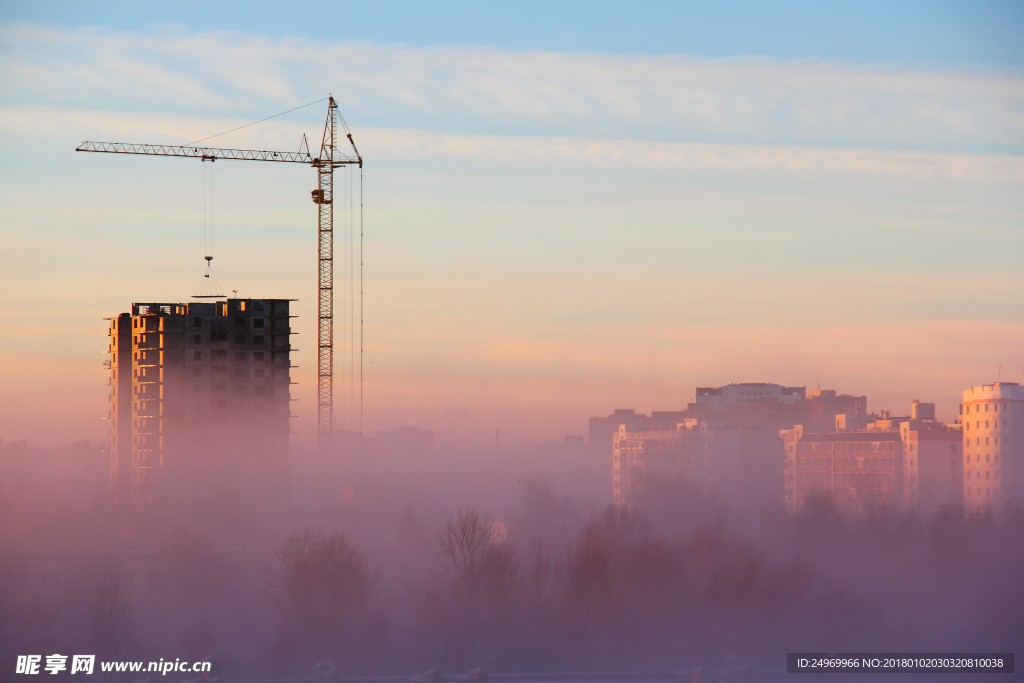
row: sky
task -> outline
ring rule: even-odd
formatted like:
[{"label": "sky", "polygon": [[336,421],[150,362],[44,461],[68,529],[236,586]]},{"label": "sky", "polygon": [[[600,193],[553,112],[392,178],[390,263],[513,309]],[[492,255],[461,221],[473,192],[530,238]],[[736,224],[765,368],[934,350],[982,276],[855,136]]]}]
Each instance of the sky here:
[{"label": "sky", "polygon": [[[184,144],[334,94],[364,157],[365,364],[363,425],[367,432],[407,425],[436,429],[439,443],[486,447],[500,428],[504,444],[524,447],[586,432],[586,417],[628,406],[643,411],[683,409],[698,386],[763,380],[868,396],[869,410],[907,411],[911,400],[936,401],[941,419],[953,420],[963,387],[1024,377],[1024,5],[1015,2],[701,3],[310,3],[300,13],[276,3],[1,3],[0,17],[0,438],[48,445],[83,439],[104,440],[104,320],[138,301],[187,301],[204,273],[204,171],[197,161],[74,153],[83,140]],[[315,443],[315,211],[311,168],[223,161],[214,172],[214,265],[221,284],[243,296],[297,298],[295,444]],[[322,134],[324,104],[320,103],[209,141],[227,147],[293,150]],[[338,334],[337,427],[358,426],[357,299],[341,287],[336,309]],[[354,283],[358,258],[358,176],[338,177],[351,210],[339,215],[337,280]]]}]

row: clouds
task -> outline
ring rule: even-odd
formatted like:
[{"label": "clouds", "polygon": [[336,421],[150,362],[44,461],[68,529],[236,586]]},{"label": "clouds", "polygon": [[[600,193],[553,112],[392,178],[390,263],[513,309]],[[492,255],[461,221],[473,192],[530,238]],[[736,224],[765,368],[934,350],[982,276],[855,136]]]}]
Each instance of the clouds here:
[{"label": "clouds", "polygon": [[[393,160],[421,162],[450,161],[480,165],[592,169],[626,168],[650,173],[759,176],[772,175],[819,179],[824,177],[940,181],[1011,185],[1024,185],[1024,158],[1010,155],[988,155],[915,151],[828,148],[800,146],[700,143],[679,143],[652,141],[453,134],[399,129],[361,128],[356,130],[362,153],[378,162]],[[42,139],[68,134],[77,142],[85,139],[122,142],[173,143],[203,137],[213,130],[244,124],[244,120],[118,112],[103,110],[13,105],[0,107],[0,125],[8,134]],[[245,148],[291,150],[304,132],[309,133],[308,126],[285,123],[262,129],[249,129],[224,142],[215,139],[204,144],[231,144]]]},{"label": "clouds", "polygon": [[915,69],[901,66],[757,58],[703,59],[694,57],[514,51],[469,47],[416,48],[348,42],[333,43],[222,32],[197,34],[174,31],[146,34],[85,28],[65,29],[11,24],[0,29],[0,69],[5,75],[6,104],[62,104],[82,107],[202,115],[251,112],[254,117],[335,92],[352,124],[440,132],[672,142],[700,142],[1014,153],[1024,152],[1024,76],[1015,72]]}]

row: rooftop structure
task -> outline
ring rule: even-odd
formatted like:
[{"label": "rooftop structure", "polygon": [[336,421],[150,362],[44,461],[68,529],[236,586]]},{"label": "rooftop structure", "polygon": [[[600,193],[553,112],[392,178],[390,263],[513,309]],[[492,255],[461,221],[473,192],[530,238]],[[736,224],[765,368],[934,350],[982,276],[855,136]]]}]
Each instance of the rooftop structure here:
[{"label": "rooftop structure", "polygon": [[793,405],[806,396],[806,387],[786,387],[771,383],[734,383],[719,387],[697,387],[695,403],[699,405],[707,405],[717,410],[721,410],[726,406],[734,405],[755,404],[765,399],[774,400],[787,405]]}]

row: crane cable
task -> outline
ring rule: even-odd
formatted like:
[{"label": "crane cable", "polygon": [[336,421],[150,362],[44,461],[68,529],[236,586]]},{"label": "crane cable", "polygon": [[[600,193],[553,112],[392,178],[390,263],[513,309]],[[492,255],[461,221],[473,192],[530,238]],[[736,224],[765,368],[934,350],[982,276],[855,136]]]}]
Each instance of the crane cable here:
[{"label": "crane cable", "polygon": [[268,117],[252,122],[243,125],[232,129],[191,142],[183,147],[187,147],[203,141],[245,128],[249,126],[269,120],[285,114],[293,112],[324,101],[329,98],[321,98],[321,99]]}]

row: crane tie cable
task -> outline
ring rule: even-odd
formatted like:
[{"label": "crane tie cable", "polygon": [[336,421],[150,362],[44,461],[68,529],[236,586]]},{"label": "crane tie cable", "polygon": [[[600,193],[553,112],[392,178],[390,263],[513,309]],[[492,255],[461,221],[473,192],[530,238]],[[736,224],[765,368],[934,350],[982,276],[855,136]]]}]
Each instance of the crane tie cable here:
[{"label": "crane tie cable", "polygon": [[293,112],[298,110],[324,101],[329,98],[321,98],[321,99],[265,118],[260,120],[245,124],[241,126],[204,138],[192,142],[182,146],[187,147],[203,141],[211,139],[215,137],[239,130],[246,127],[289,113]]}]

